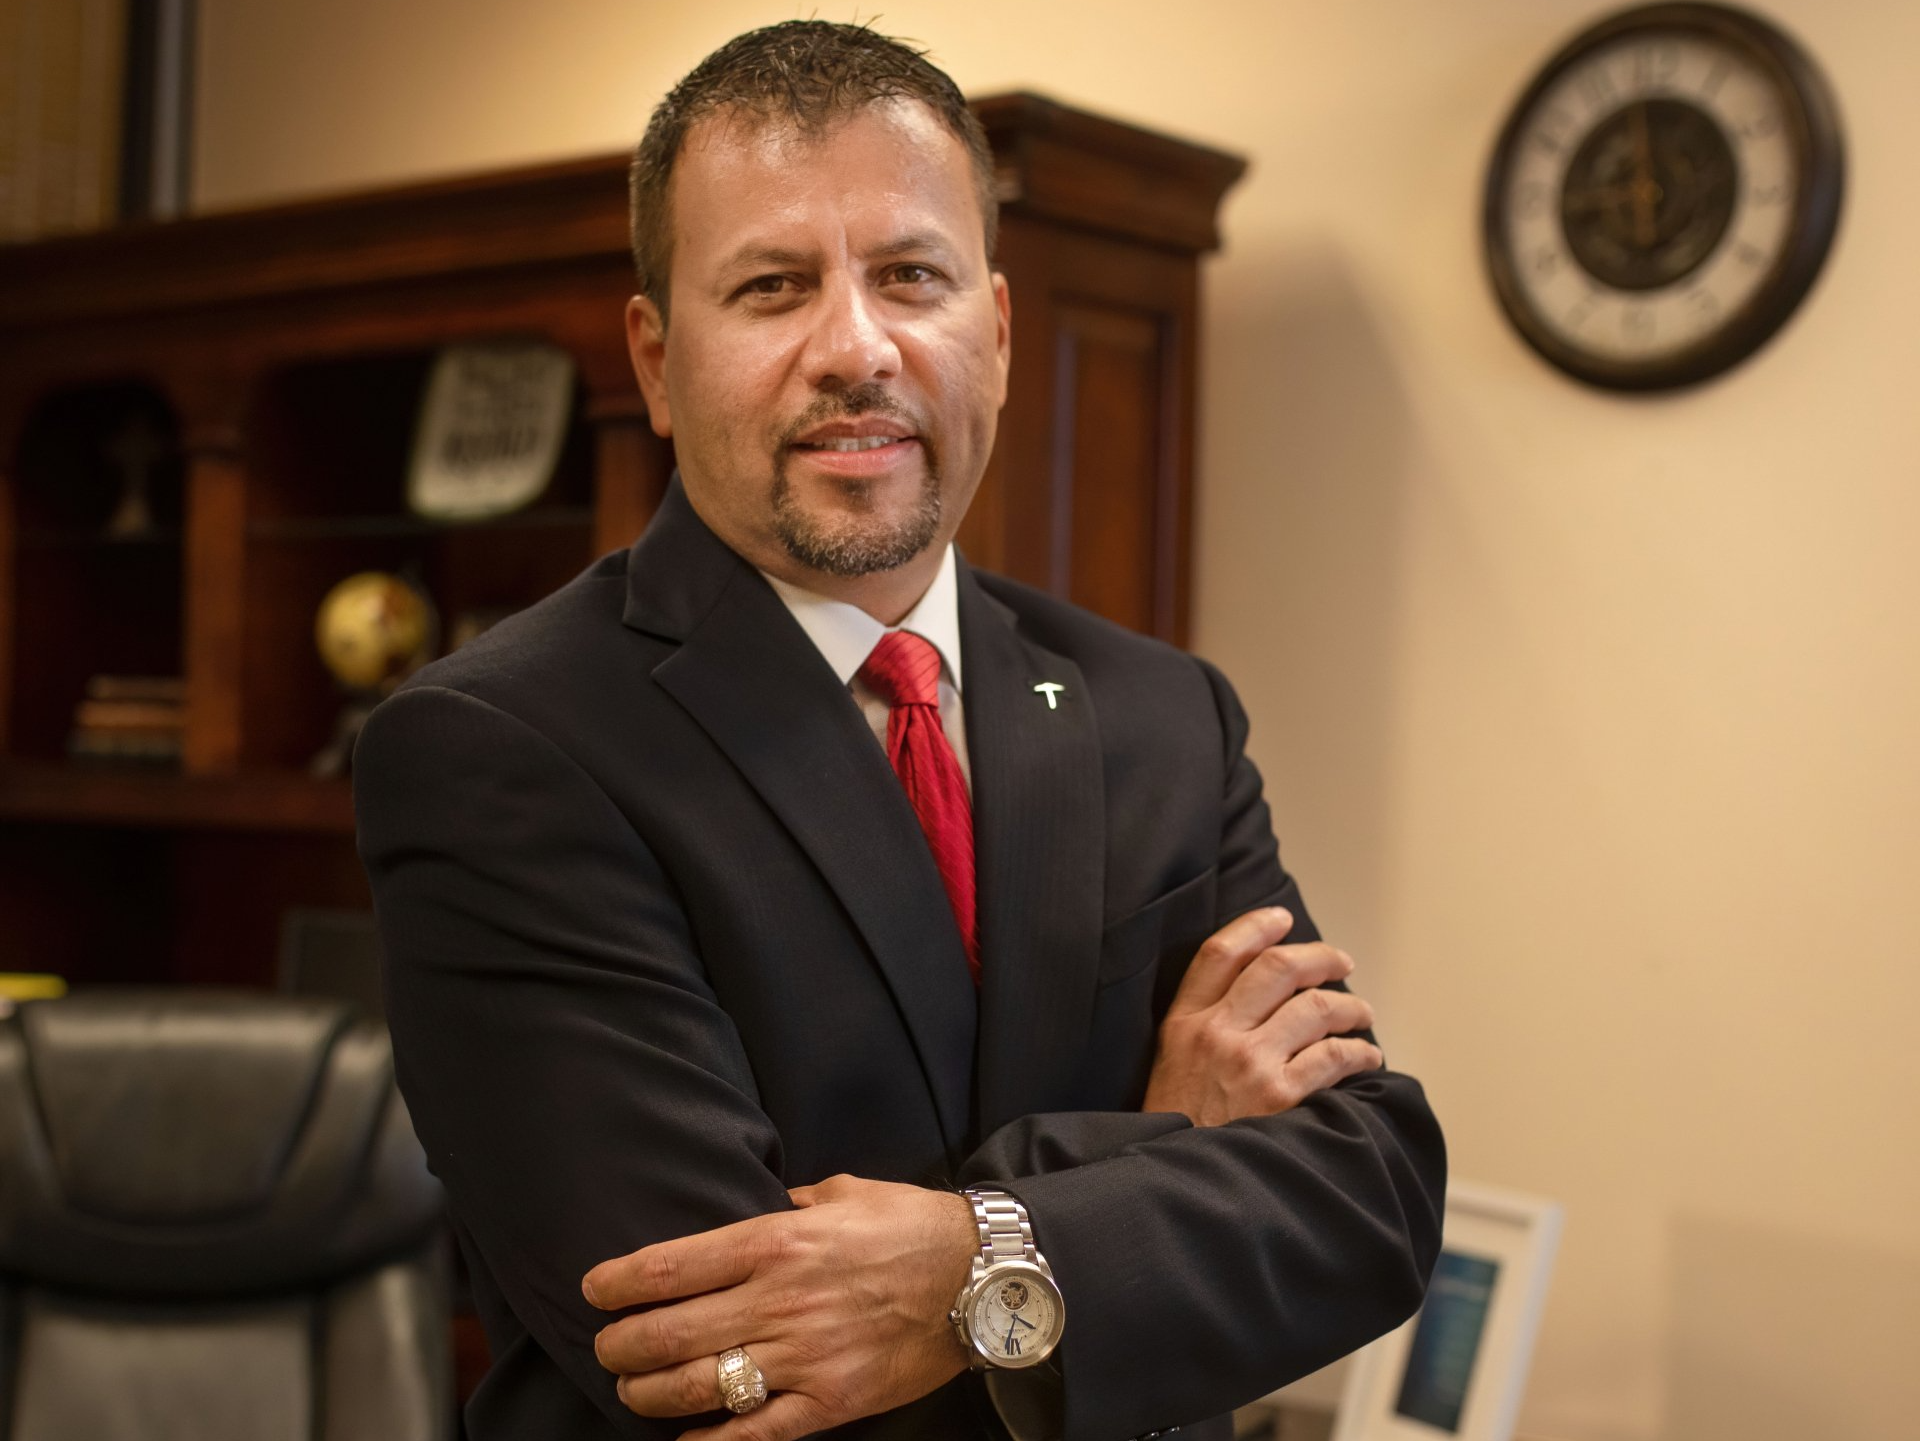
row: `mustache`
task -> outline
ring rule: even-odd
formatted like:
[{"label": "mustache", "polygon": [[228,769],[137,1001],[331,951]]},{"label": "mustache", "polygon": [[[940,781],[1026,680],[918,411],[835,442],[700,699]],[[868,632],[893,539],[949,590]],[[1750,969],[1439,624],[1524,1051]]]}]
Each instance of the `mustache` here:
[{"label": "mustache", "polygon": [[781,431],[780,442],[783,448],[794,444],[805,431],[826,421],[872,414],[882,415],[908,423],[918,435],[923,429],[916,416],[879,382],[869,381],[818,396]]}]

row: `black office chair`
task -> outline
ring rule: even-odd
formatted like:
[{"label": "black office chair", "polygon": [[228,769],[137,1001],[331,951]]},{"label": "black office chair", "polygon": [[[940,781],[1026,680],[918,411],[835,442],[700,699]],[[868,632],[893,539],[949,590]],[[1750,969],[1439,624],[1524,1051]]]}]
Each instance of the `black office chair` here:
[{"label": "black office chair", "polygon": [[185,990],[99,991],[25,1005],[0,1023],[0,1435],[11,1441],[445,1441],[453,1428],[441,1198],[394,1085],[387,1033],[341,1003],[311,998]]}]

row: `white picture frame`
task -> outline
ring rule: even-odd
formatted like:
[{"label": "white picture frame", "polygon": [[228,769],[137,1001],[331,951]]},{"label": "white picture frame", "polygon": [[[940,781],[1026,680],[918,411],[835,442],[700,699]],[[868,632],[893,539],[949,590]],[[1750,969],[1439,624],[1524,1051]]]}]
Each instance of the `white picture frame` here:
[{"label": "white picture frame", "polygon": [[444,522],[469,522],[499,517],[528,506],[548,489],[565,442],[573,400],[575,369],[570,355],[556,346],[538,340],[474,342],[447,345],[434,359],[420,407],[408,480],[409,509],[425,519]]},{"label": "white picture frame", "polygon": [[1556,1202],[1471,1183],[1452,1182],[1447,1193],[1441,1257],[1423,1307],[1407,1323],[1353,1355],[1331,1441],[1511,1441],[1562,1226],[1563,1208]]}]

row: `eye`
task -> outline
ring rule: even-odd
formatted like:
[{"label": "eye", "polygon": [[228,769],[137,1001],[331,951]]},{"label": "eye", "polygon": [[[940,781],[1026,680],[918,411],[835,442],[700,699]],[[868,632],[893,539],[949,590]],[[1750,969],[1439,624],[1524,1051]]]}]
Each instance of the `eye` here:
[{"label": "eye", "polygon": [[754,277],[739,288],[735,295],[742,297],[778,297],[788,294],[793,288],[793,282],[790,276],[778,272]]},{"label": "eye", "polygon": [[939,279],[939,273],[930,266],[915,262],[909,262],[894,266],[887,277],[894,283],[914,286],[928,283]]}]

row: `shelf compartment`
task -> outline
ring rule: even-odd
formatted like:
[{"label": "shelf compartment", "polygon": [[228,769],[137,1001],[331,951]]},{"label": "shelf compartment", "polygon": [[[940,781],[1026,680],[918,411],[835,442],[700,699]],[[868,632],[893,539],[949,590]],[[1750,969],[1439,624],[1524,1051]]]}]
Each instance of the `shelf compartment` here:
[{"label": "shelf compartment", "polygon": [[97,674],[180,676],[182,672],[183,553],[181,535],[183,466],[175,417],[164,399],[139,382],[109,382],[59,391],[37,405],[22,430],[12,469],[17,544],[13,561],[13,670],[7,733],[12,754],[50,760],[62,757],[88,679]]},{"label": "shelf compartment", "polygon": [[470,523],[433,521],[411,512],[405,490],[420,402],[436,351],[424,349],[386,354],[364,354],[293,365],[265,377],[253,400],[246,429],[244,557],[240,636],[239,760],[240,766],[300,770],[329,742],[345,698],[317,654],[313,625],[319,606],[331,588],[354,573],[371,570],[400,574],[426,591],[439,613],[443,643],[465,616],[496,616],[522,608],[565,583],[593,560],[595,534],[593,438],[583,396],[576,394],[569,429],[546,492],[528,509]]}]

